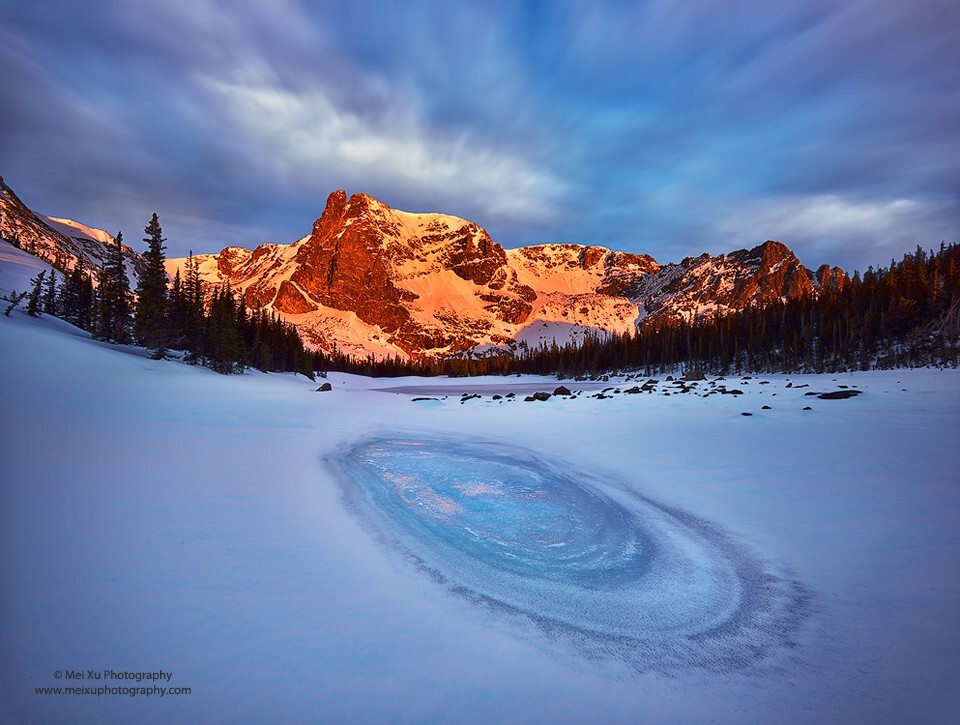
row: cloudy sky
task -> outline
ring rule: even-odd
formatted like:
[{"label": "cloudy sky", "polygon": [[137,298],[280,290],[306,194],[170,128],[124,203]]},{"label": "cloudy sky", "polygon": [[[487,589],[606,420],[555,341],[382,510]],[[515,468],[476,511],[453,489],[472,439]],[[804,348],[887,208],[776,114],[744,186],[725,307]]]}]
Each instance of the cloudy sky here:
[{"label": "cloudy sky", "polygon": [[0,0],[0,174],[34,210],[122,232],[136,246],[151,212],[159,212],[171,256],[265,242],[289,242],[309,232],[330,191],[365,192],[408,211],[441,211],[475,220],[505,247],[544,242],[592,243],[651,254],[663,263],[707,251],[717,254],[776,238],[790,245],[809,267],[825,262],[863,269],[914,248],[960,239],[960,4],[954,0],[783,1],[659,0],[627,2],[298,2],[294,0]]}]

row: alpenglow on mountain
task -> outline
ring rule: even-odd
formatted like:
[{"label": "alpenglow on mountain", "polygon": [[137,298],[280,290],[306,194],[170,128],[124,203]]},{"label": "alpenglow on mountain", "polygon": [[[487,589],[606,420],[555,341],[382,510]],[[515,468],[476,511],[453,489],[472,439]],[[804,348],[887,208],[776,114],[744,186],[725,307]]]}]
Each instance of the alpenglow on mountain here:
[{"label": "alpenglow on mountain", "polygon": [[[218,253],[195,255],[202,280],[209,285],[229,285],[250,308],[271,310],[296,325],[308,346],[360,356],[375,355],[420,359],[579,339],[590,331],[625,332],[639,326],[743,309],[747,305],[817,293],[823,285],[843,285],[844,272],[824,265],[814,275],[785,245],[771,240],[755,248],[713,257],[707,254],[663,266],[650,256],[611,251],[600,246],[548,244],[506,250],[474,222],[443,214],[402,212],[362,193],[348,197],[343,190],[332,192],[311,234],[291,244],[264,244],[254,250],[229,246]],[[99,266],[109,236],[76,223],[34,214],[5,185],[0,187],[0,234],[62,269]],[[186,258],[167,260],[168,274],[186,273]],[[139,265],[136,253],[130,250],[132,277]]]}]

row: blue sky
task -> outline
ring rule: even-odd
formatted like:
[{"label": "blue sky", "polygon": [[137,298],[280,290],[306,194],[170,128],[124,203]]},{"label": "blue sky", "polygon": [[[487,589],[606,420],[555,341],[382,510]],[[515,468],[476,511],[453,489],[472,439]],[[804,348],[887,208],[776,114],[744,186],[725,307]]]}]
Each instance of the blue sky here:
[{"label": "blue sky", "polygon": [[915,248],[960,239],[960,4],[951,0],[728,2],[705,0],[634,2],[333,2],[178,0],[160,2],[0,0],[0,174],[32,208],[138,238],[151,212],[159,212],[171,256],[263,242],[290,242],[309,232],[332,189],[368,193],[399,209],[448,212],[474,220],[506,247],[545,242],[594,243],[674,261],[706,251],[717,254],[776,238],[791,246],[808,267],[826,263],[863,269]]}]

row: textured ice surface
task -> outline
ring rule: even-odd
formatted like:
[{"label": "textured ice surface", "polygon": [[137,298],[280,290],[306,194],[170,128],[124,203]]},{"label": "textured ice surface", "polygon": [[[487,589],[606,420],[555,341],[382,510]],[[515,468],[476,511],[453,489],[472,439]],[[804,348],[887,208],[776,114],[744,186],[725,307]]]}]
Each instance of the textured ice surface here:
[{"label": "textured ice surface", "polygon": [[342,483],[348,505],[383,543],[455,594],[512,621],[533,626],[588,656],[624,660],[637,670],[699,667],[726,669],[754,663],[792,644],[791,638],[807,615],[810,598],[800,585],[777,576],[717,528],[685,512],[668,509],[625,488],[572,469],[554,466],[526,450],[498,441],[431,436],[374,437],[357,443],[330,462]]}]

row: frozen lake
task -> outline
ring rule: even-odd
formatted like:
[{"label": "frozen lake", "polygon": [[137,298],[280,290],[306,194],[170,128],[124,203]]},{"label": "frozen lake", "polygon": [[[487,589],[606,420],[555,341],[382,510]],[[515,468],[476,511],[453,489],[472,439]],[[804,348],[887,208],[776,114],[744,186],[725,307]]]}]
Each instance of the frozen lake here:
[{"label": "frozen lake", "polygon": [[432,436],[372,437],[329,459],[350,507],[377,539],[438,585],[481,608],[549,634],[583,656],[620,660],[636,671],[743,668],[794,646],[792,638],[809,614],[810,595],[801,584],[783,578],[728,537],[720,528],[681,510],[666,508],[616,482],[599,479],[583,471],[556,468],[527,449],[474,437]]}]

